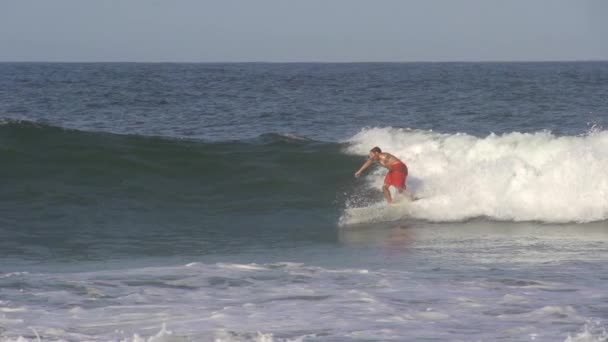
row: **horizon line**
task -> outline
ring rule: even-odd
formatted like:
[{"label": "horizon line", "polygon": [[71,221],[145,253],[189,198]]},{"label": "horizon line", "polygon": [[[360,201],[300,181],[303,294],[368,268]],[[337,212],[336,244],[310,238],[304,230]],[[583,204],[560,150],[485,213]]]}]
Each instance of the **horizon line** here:
[{"label": "horizon line", "polygon": [[241,61],[148,61],[110,60],[106,61],[102,60],[96,61],[62,60],[25,60],[21,61],[13,60],[0,60],[0,63],[33,63],[82,64],[102,64],[100,63],[133,64],[403,64],[426,63],[432,64],[451,63],[573,63],[608,62],[608,59],[567,59],[545,60],[523,60],[426,60],[404,61],[313,61],[315,60],[307,61],[304,60],[300,61]]}]

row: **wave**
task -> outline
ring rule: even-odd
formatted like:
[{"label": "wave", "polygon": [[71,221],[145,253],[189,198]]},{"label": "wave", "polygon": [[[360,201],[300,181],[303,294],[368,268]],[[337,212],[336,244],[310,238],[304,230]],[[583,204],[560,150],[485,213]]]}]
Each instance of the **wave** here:
[{"label": "wave", "polygon": [[[484,218],[503,221],[535,221],[557,223],[603,221],[608,217],[608,132],[597,128],[582,136],[558,136],[549,132],[493,134],[480,138],[463,133],[451,134],[388,127],[364,129],[343,143],[322,142],[291,134],[268,133],[251,140],[215,142],[70,130],[44,123],[21,120],[4,120],[0,125],[0,160],[3,191],[0,200],[8,210],[25,204],[91,206],[111,200],[128,208],[203,208],[202,215],[300,211],[334,217],[343,224],[396,220],[407,218],[441,222]],[[409,166],[408,191],[418,199],[397,210],[382,210],[381,187],[385,171],[379,168],[370,171],[362,181],[351,176],[372,146],[378,146],[404,160]]]},{"label": "wave", "polygon": [[316,141],[297,135],[269,133],[252,140],[213,142],[133,135],[123,135],[66,129],[39,122],[13,120],[0,123],[0,173],[6,184],[0,201],[5,203],[50,202],[54,204],[98,202],[103,199],[131,200],[130,205],[143,206],[170,204],[174,206],[201,205],[207,210],[206,214],[250,212],[327,208],[336,201],[336,189],[351,181],[348,177],[358,158],[340,152],[344,145]]},{"label": "wave", "polygon": [[[559,223],[600,221],[608,218],[608,132],[596,127],[587,134],[580,136],[556,136],[550,132],[493,134],[483,137],[477,137],[462,133],[454,134],[445,134],[428,131],[384,127],[365,129],[349,139],[347,152],[356,155],[366,155],[371,147],[378,146],[404,160],[409,168],[408,188],[420,199],[411,203],[403,216],[432,221],[460,221],[480,217],[508,221],[535,221]],[[380,189],[384,174],[383,170],[376,170],[365,179],[368,187]]]}]

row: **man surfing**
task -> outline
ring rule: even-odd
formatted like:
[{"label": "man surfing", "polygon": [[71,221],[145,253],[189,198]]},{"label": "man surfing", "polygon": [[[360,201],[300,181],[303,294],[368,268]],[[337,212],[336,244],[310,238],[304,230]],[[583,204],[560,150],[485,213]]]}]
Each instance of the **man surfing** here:
[{"label": "man surfing", "polygon": [[373,147],[369,153],[369,158],[355,174],[355,177],[359,177],[363,171],[370,167],[374,162],[378,162],[381,165],[389,170],[385,178],[383,188],[384,197],[389,205],[393,202],[389,189],[390,186],[394,186],[401,194],[406,188],[406,180],[408,173],[407,165],[390,153],[382,152],[379,147]]}]

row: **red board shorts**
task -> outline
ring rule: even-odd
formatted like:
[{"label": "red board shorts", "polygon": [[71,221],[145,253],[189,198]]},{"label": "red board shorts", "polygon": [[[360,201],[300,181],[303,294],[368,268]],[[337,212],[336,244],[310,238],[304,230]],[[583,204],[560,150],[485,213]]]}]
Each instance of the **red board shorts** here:
[{"label": "red board shorts", "polygon": [[408,173],[407,167],[404,163],[400,162],[396,162],[390,166],[389,172],[386,175],[384,182],[385,185],[393,186],[397,188],[402,190],[406,188],[406,180]]}]

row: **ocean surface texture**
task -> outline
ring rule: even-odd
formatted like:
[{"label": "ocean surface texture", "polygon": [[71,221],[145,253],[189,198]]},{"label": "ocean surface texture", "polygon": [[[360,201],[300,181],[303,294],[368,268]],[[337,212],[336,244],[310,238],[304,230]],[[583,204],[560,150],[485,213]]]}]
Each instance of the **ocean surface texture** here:
[{"label": "ocean surface texture", "polygon": [[[168,64],[90,64],[0,63],[0,341],[261,341],[566,341],[573,342],[608,341],[608,129],[608,62],[572,63]],[[374,145],[401,158],[409,166],[408,196],[398,196],[396,205],[385,206],[380,188],[386,171],[375,166],[358,179],[353,175]]]}]

